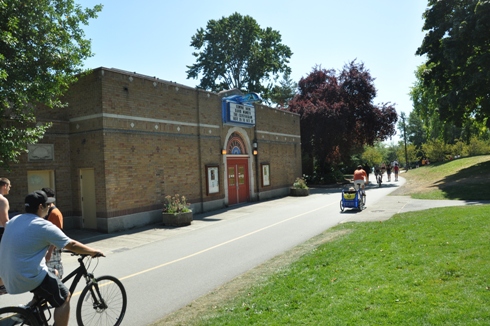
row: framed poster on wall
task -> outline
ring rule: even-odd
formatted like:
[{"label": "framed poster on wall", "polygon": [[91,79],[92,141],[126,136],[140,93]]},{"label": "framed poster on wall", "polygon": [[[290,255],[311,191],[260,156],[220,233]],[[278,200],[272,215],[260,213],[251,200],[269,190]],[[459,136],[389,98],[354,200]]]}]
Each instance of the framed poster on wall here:
[{"label": "framed poster on wall", "polygon": [[206,177],[207,183],[207,194],[213,194],[218,193],[220,192],[219,185],[219,169],[218,165],[207,165],[206,167],[206,171],[207,179]]},{"label": "framed poster on wall", "polygon": [[263,163],[261,164],[262,178],[262,185],[263,187],[268,186],[270,186],[270,167],[269,163]]}]

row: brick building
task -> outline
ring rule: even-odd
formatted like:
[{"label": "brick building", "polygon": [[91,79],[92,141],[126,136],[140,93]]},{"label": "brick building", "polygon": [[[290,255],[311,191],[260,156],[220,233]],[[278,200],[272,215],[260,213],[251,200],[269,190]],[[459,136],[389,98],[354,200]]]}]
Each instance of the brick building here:
[{"label": "brick building", "polygon": [[29,192],[46,186],[56,190],[57,205],[65,215],[65,228],[86,228],[112,232],[161,221],[162,204],[166,195],[185,195],[196,213],[245,202],[261,200],[287,195],[289,187],[301,173],[300,119],[298,115],[258,104],[241,106],[224,100],[234,93],[217,94],[139,74],[114,69],[98,68],[80,78],[70,89],[66,96],[67,108],[36,111],[38,123],[51,121],[53,126],[38,144],[30,146],[28,154],[22,155],[18,164],[12,164],[10,172],[0,171],[1,175],[10,179],[13,186],[9,197],[11,210],[23,212],[24,197]]}]

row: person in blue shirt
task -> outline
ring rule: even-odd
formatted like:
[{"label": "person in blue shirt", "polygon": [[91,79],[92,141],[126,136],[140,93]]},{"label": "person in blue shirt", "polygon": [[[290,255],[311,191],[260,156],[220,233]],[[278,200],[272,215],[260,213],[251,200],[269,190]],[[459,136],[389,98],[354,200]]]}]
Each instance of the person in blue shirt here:
[{"label": "person in blue shirt", "polygon": [[26,292],[31,292],[45,299],[55,308],[54,313],[55,325],[60,326],[68,325],[70,309],[70,300],[71,294],[61,280],[49,271],[45,261],[46,252],[51,245],[81,254],[87,254],[93,256],[103,256],[102,253],[66,236],[57,226],[44,219],[49,209],[49,204],[55,201],[54,197],[48,198],[44,191],[38,190],[26,196],[25,201],[25,207],[26,213],[16,216],[7,222],[0,247],[0,275],[8,292],[12,294],[18,294]]}]

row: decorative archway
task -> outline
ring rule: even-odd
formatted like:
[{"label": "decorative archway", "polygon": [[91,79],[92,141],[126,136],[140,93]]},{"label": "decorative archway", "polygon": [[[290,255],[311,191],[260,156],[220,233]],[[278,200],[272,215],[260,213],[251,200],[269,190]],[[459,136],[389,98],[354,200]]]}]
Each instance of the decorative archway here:
[{"label": "decorative archway", "polygon": [[227,154],[234,155],[246,155],[247,153],[245,144],[242,137],[241,136],[238,132],[234,132],[230,135],[226,148]]},{"label": "decorative archway", "polygon": [[226,180],[227,184],[226,184],[228,199],[228,204],[231,205],[249,201],[250,197],[249,188],[250,190],[249,169],[249,159],[247,156],[247,147],[243,138],[239,132],[235,131],[230,134],[230,135],[226,144]]}]

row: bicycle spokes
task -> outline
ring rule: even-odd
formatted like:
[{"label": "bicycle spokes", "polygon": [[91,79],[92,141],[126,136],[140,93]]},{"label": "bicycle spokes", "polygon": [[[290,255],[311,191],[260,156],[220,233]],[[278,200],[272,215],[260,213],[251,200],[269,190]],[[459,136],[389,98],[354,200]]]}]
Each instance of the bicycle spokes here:
[{"label": "bicycle spokes", "polygon": [[127,304],[127,299],[125,290],[121,282],[117,279],[111,276],[102,276],[87,285],[81,294],[77,307],[77,320],[79,324],[84,326],[91,325],[119,325],[124,317]]}]

